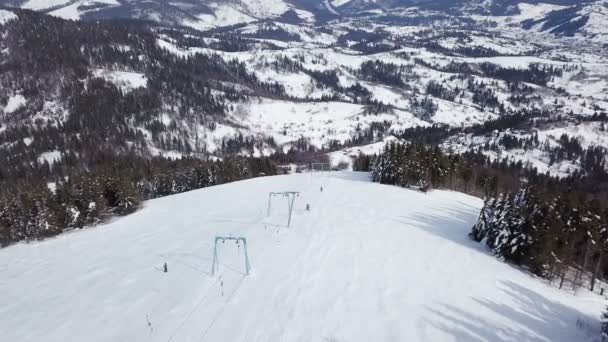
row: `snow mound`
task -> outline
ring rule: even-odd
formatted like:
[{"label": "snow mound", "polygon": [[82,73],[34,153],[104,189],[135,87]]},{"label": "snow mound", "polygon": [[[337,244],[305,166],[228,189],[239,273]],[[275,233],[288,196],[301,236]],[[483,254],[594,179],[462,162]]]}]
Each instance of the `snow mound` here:
[{"label": "snow mound", "polygon": [[3,25],[12,20],[17,19],[18,19],[17,15],[10,11],[0,9],[0,25]]},{"label": "snow mound", "polygon": [[19,94],[13,96],[9,97],[6,105],[4,108],[4,112],[7,113],[12,113],[27,103],[26,98]]},{"label": "snow mound", "polygon": [[61,151],[55,150],[54,151],[50,151],[42,153],[38,158],[38,162],[40,163],[44,163],[45,161],[51,165],[52,165],[56,162],[57,162],[61,161],[62,157]]},{"label": "snow mound", "polygon": [[[329,175],[301,174],[253,179],[149,201],[141,211],[101,227],[63,235],[42,242],[20,244],[0,250],[1,271],[0,327],[6,341],[433,341],[586,341],[598,327],[603,301],[594,295],[576,296],[559,290],[497,259],[466,237],[482,206],[482,200],[455,192],[433,191],[428,194],[370,183],[364,173],[333,173]],[[219,270],[211,275],[214,236],[246,236],[253,273],[245,275],[243,246],[230,242],[218,244]],[[268,191],[300,190],[290,228],[285,228],[287,202],[277,198],[272,203],[271,217],[266,217]],[[162,272],[165,262],[169,272]]]}]

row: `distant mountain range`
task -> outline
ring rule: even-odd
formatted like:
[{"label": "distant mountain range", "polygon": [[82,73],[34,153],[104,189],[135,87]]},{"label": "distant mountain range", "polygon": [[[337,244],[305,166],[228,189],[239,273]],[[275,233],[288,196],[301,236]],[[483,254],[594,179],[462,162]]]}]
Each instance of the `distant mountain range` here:
[{"label": "distant mountain range", "polygon": [[186,0],[171,2],[160,0],[1,0],[0,5],[30,9],[71,20],[130,19],[144,20],[171,26],[183,26],[203,30],[265,20],[279,20],[287,22],[296,22],[319,23],[342,17],[357,17],[369,15],[400,15],[400,11],[408,9],[417,9],[437,12],[453,16],[466,17],[472,15],[501,16],[510,16],[516,19],[527,13],[522,13],[522,6],[543,4],[548,10],[542,16],[520,22],[524,28],[551,32],[557,34],[571,36],[578,32],[597,31],[597,23],[608,19],[608,6],[606,0],[418,0],[224,0],[220,1],[208,0]]},{"label": "distant mountain range", "polygon": [[0,8],[0,185],[35,176],[56,181],[75,170],[92,169],[118,156],[220,158],[233,155],[271,156],[282,163],[309,159],[311,153],[329,155],[336,164],[348,163],[357,152],[375,153],[388,140],[409,141],[418,139],[456,153],[479,151],[493,160],[508,159],[553,175],[592,174],[601,167],[608,144],[605,131],[608,124],[608,10],[607,0],[579,2],[568,0],[524,1],[302,0],[186,0],[177,2],[121,0],[31,0],[4,2],[8,5],[34,10]]}]

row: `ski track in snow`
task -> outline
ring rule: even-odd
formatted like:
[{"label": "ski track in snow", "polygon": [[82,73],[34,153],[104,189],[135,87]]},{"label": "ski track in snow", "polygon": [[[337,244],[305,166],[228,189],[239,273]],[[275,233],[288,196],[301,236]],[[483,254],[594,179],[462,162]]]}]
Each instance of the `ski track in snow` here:
[{"label": "ski track in snow", "polygon": [[[576,328],[577,319],[587,322],[589,329],[598,329],[603,300],[585,292],[575,295],[559,290],[495,258],[467,237],[482,204],[482,200],[455,192],[433,191],[427,194],[368,182],[366,173],[334,173],[330,175],[300,174],[252,179],[149,201],[142,210],[98,228],[69,233],[40,242],[19,244],[0,250],[0,328],[6,341],[446,341],[590,341],[591,333]],[[229,242],[218,245],[219,271],[211,276],[213,239],[217,235],[246,236],[253,273],[246,277],[242,247]],[[296,201],[291,228],[285,228],[287,201],[280,196],[273,199],[271,217],[266,217],[268,191],[301,190],[301,196]],[[169,273],[161,272],[166,261]]]}]

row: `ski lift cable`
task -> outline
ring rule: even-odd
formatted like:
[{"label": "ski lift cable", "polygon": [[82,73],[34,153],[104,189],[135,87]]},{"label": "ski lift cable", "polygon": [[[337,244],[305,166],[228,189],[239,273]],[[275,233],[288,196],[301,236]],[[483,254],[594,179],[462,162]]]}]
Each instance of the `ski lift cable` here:
[{"label": "ski lift cable", "polygon": [[223,313],[226,306],[232,299],[235,293],[236,293],[243,283],[244,278],[245,279],[246,275],[243,275],[239,281],[238,284],[235,288],[229,295],[227,298],[226,302],[224,303],[219,311],[215,316],[209,325],[202,332],[201,341],[205,341],[204,340],[208,333],[214,325],[219,318]]},{"label": "ski lift cable", "polygon": [[[183,327],[187,321],[191,316],[200,306],[209,296],[211,292],[207,292],[207,294],[203,296],[199,300],[193,308],[186,316],[173,332],[171,336],[167,341],[170,342],[174,339],[177,334]],[[209,288],[210,289],[216,285],[221,281],[222,277],[221,274],[218,278]]]}]

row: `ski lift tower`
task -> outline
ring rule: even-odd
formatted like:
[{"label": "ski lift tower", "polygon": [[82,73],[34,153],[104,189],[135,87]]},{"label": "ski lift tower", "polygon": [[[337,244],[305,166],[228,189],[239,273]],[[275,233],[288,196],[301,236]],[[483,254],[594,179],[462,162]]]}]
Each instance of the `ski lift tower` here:
[{"label": "ski lift tower", "polygon": [[299,196],[299,192],[293,191],[286,191],[284,192],[270,192],[268,197],[268,201],[267,216],[270,216],[271,212],[271,210],[272,198],[276,196],[281,196],[288,199],[288,220],[287,227],[290,227],[290,225],[293,209],[294,201],[295,203],[295,198]]},{"label": "ski lift tower", "polygon": [[331,171],[331,167],[330,163],[324,163],[318,162],[316,163],[311,163],[311,173],[317,171],[322,172],[326,172],[330,173]]},{"label": "ski lift tower", "polygon": [[212,266],[212,275],[214,275],[216,269],[219,265],[217,249],[218,242],[224,243],[227,241],[235,241],[236,245],[239,245],[239,242],[243,244],[244,251],[245,265],[246,275],[249,275],[250,271],[250,264],[248,256],[247,246],[247,242],[246,238],[242,237],[220,236],[216,236],[214,240],[214,246]]}]

